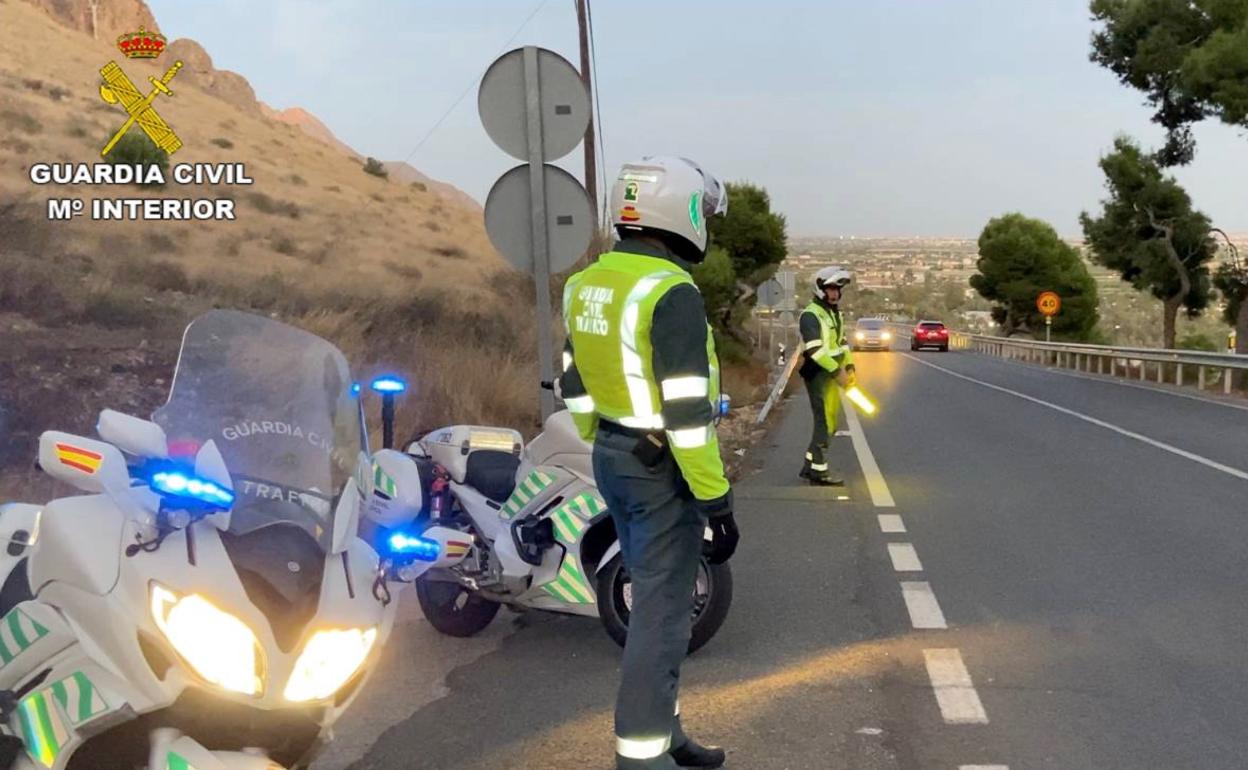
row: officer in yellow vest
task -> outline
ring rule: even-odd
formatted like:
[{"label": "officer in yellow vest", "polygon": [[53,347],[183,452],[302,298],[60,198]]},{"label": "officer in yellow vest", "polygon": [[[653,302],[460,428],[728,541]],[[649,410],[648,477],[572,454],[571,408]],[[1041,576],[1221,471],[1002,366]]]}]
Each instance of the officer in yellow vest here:
[{"label": "officer in yellow vest", "polygon": [[[718,363],[703,300],[689,273],[690,265],[703,261],[708,244],[707,219],[727,211],[726,191],[716,179],[685,158],[651,157],[624,166],[612,190],[613,223],[620,239],[613,250],[566,282],[564,316],[568,334],[560,392],[584,439],[594,442],[593,465],[598,486],[613,518],[632,585],[632,605],[615,716],[617,768],[624,770],[721,767],[725,752],[693,742],[681,730],[678,700],[679,671],[690,641],[693,591],[701,552],[714,564],[728,560],[738,544],[729,483],[725,476],[714,423],[719,401]],[[704,532],[709,525],[714,537],[704,547]]]},{"label": "officer in yellow vest", "polygon": [[835,434],[840,403],[841,388],[852,386],[855,377],[851,346],[847,342],[844,320],[838,306],[843,290],[852,280],[850,273],[841,267],[827,267],[819,270],[814,279],[814,298],[800,316],[799,325],[805,359],[799,371],[808,393],[813,417],[812,436],[800,475],[814,485],[842,485],[844,481],[829,471],[827,455],[829,436]]}]

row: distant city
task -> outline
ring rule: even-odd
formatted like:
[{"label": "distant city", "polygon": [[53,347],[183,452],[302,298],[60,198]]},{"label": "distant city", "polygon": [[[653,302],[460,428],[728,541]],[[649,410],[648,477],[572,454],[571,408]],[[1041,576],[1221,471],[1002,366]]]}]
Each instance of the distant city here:
[{"label": "distant city", "polygon": [[[994,327],[987,303],[969,286],[969,278],[977,272],[978,248],[977,239],[944,237],[895,237],[811,236],[789,238],[789,257],[781,268],[796,271],[799,298],[804,297],[811,274],[827,265],[843,265],[853,273],[857,292],[848,304],[855,315],[880,315],[908,321],[918,316],[939,316],[948,323],[967,330],[990,331]],[[1090,261],[1080,239],[1066,240],[1081,251],[1098,286],[1101,327],[1108,338],[1119,344],[1156,344],[1154,320],[1160,320],[1160,302],[1147,294],[1138,292],[1112,272]],[[1181,329],[1204,335],[1221,345],[1228,329],[1218,321],[1221,308],[1219,299],[1200,320],[1180,319]],[[1242,256],[1248,256],[1248,233],[1231,233],[1230,237]]]}]

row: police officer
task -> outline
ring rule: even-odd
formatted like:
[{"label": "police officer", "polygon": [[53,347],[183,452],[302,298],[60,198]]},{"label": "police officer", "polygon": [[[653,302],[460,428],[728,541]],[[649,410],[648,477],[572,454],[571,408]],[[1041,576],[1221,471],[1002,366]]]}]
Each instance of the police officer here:
[{"label": "police officer", "polygon": [[[679,670],[690,642],[693,592],[701,552],[718,565],[735,551],[739,535],[732,514],[732,496],[720,455],[714,420],[719,399],[719,366],[702,298],[689,273],[690,265],[704,260],[708,243],[707,218],[726,212],[727,198],[722,184],[689,160],[671,157],[650,157],[624,166],[612,190],[613,223],[620,239],[613,250],[568,280],[564,294],[564,316],[568,334],[561,385],[562,396],[584,439],[594,441],[593,464],[598,487],[611,512],[632,586],[632,605],[615,716],[617,767],[621,770],[721,767],[724,751],[699,745],[682,733],[678,703]],[[708,521],[713,537],[703,544]]]},{"label": "police officer", "polygon": [[843,485],[843,481],[829,471],[827,455],[829,436],[835,433],[840,402],[841,388],[853,386],[854,367],[851,348],[847,343],[844,320],[838,306],[843,290],[852,280],[850,273],[841,267],[826,267],[817,272],[814,279],[814,298],[803,311],[799,323],[805,359],[799,371],[806,387],[813,415],[813,431],[800,475],[814,485]]}]

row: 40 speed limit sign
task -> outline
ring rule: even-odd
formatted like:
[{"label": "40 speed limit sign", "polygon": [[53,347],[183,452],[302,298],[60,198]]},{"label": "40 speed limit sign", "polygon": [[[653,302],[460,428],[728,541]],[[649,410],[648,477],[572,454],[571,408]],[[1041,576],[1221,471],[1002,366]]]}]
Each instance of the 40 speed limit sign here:
[{"label": "40 speed limit sign", "polygon": [[1046,317],[1051,317],[1055,315],[1059,312],[1061,305],[1061,300],[1059,295],[1051,291],[1045,291],[1038,296],[1036,302],[1037,309]]}]

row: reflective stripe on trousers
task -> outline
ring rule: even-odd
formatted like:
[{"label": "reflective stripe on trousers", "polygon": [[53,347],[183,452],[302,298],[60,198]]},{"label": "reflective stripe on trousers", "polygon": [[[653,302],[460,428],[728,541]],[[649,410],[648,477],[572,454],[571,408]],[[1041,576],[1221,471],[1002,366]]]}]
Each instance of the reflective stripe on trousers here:
[{"label": "reflective stripe on trousers", "polygon": [[617,748],[621,757],[638,760],[657,758],[654,767],[666,767],[671,758],[662,757],[674,742],[685,743],[676,715],[679,669],[685,659],[691,631],[692,598],[705,522],[695,507],[670,452],[665,453],[657,467],[648,470],[632,453],[636,438],[599,431],[594,447],[593,464],[598,486],[615,523],[624,563],[632,581],[633,606],[624,654],[615,717]]}]

